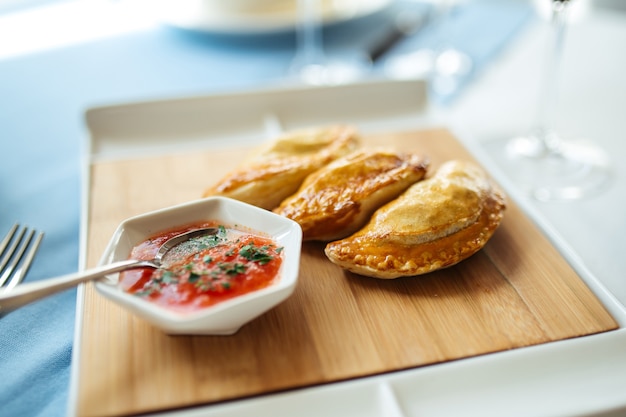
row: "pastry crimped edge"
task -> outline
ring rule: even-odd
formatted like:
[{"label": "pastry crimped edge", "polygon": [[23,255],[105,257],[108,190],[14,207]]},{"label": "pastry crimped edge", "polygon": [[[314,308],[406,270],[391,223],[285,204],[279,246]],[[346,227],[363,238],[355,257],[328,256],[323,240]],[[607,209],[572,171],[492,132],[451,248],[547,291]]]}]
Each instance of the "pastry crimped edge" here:
[{"label": "pastry crimped edge", "polygon": [[429,163],[427,158],[419,154],[397,151],[389,148],[378,147],[360,149],[336,160],[309,175],[295,194],[285,199],[273,212],[298,222],[303,229],[303,240],[330,241],[346,237],[364,226],[376,209],[397,197],[410,186],[423,178],[426,174]]},{"label": "pastry crimped edge", "polygon": [[[274,209],[286,198],[296,192],[307,176],[336,159],[353,151],[360,145],[360,136],[354,127],[346,125],[335,125],[323,127],[303,129],[286,132],[276,138],[261,149],[247,158],[234,170],[228,173],[212,186],[203,191],[203,197],[220,195],[242,201],[269,210]],[[298,153],[299,147],[302,152]]]},{"label": "pastry crimped edge", "polygon": [[[506,205],[505,196],[498,186],[491,181],[476,165],[469,163],[467,166],[484,174],[484,185],[481,189],[481,203],[476,218],[470,221],[466,218],[459,220],[458,225],[464,226],[454,227],[449,234],[437,232],[425,238],[421,235],[408,236],[409,243],[400,243],[399,236],[394,236],[393,230],[388,230],[381,234],[376,234],[376,224],[380,222],[380,218],[392,205],[404,203],[413,196],[415,188],[428,186],[428,179],[413,185],[396,200],[392,201],[375,212],[367,225],[356,233],[344,239],[328,243],[325,248],[325,253],[329,260],[344,269],[360,275],[383,279],[388,279],[425,274],[436,270],[454,265],[466,259],[483,248],[501,223]],[[466,163],[458,161],[449,161],[439,169],[444,169],[450,164]]]}]

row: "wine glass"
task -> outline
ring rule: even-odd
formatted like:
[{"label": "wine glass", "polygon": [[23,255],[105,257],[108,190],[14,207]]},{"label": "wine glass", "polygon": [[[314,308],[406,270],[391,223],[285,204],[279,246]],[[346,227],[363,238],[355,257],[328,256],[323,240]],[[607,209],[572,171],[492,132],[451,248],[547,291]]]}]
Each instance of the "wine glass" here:
[{"label": "wine glass", "polygon": [[289,73],[294,77],[306,83],[314,85],[340,84],[352,81],[362,76],[371,65],[365,56],[356,54],[345,51],[341,54],[328,54],[323,46],[322,29],[322,9],[324,0],[297,0],[296,49],[296,54],[289,68]]},{"label": "wine glass", "polygon": [[496,159],[503,165],[504,172],[533,197],[541,201],[556,200],[573,200],[593,195],[605,189],[611,176],[609,159],[604,151],[588,141],[581,140],[571,141],[564,140],[552,127],[552,118],[556,108],[559,65],[563,49],[567,15],[571,0],[549,0],[551,4],[550,25],[550,52],[543,75],[544,77],[538,109],[539,113],[536,127],[526,134],[507,140]]},{"label": "wine glass", "polygon": [[393,78],[424,78],[428,80],[429,87],[437,99],[444,101],[456,93],[460,84],[471,74],[473,65],[472,60],[466,53],[454,46],[451,41],[450,30],[454,23],[454,15],[458,5],[456,0],[438,0],[434,5],[434,10],[431,18],[433,30],[437,37],[431,46],[418,49],[411,52],[394,56],[386,60],[384,66],[386,73]]}]

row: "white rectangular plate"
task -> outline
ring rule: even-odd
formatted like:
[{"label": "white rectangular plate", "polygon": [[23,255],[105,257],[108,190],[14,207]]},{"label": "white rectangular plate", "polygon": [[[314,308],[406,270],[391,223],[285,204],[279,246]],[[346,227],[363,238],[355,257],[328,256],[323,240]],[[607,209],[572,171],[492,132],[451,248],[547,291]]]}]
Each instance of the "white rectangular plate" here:
[{"label": "white rectangular plate", "polygon": [[[626,311],[578,261],[566,244],[532,208],[524,205],[506,179],[496,177],[509,193],[544,230],[619,323],[620,330],[460,360],[447,363],[322,386],[302,389],[250,399],[158,414],[165,416],[272,416],[374,416],[409,417],[476,415],[486,416],[584,416],[589,415],[616,416],[626,412]],[[165,152],[180,152],[195,148],[225,147],[234,144],[254,144],[280,131],[304,126],[343,122],[355,124],[364,134],[433,126],[434,122],[428,111],[425,83],[420,81],[371,81],[365,83],[331,87],[290,87],[258,91],[184,98],[92,108],[85,113],[90,145],[85,160],[85,187],[89,185],[88,168],[93,161],[153,155]],[[488,170],[491,164],[477,146],[457,135],[469,150]],[[85,189],[81,240],[83,251],[86,245],[86,221],[88,189]],[[80,339],[83,292],[79,289],[76,342]],[[77,397],[75,368],[70,393],[70,412],[74,411]],[[74,363],[78,363],[79,349],[74,349]]]}]

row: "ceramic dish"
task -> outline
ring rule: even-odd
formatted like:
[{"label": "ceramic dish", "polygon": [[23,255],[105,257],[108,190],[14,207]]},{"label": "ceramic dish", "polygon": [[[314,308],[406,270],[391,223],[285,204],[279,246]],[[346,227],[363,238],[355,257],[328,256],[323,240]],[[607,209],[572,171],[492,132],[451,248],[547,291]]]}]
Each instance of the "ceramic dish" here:
[{"label": "ceramic dish", "polygon": [[[526,203],[499,174],[497,179],[564,254],[620,323],[620,330],[414,368],[278,391],[215,403],[199,400],[190,405],[157,412],[158,416],[215,417],[316,415],[369,417],[392,414],[399,416],[456,416],[466,414],[469,409],[490,416],[521,416],[608,415],[607,410],[625,410],[624,387],[626,383],[626,312],[585,267],[536,206]],[[85,193],[83,218],[84,255],[92,248],[104,249],[106,242],[96,236],[89,238],[84,234],[99,227],[89,215],[95,195],[108,196],[92,175],[102,162],[167,155],[184,150],[209,149],[219,152],[230,147],[249,148],[278,130],[341,121],[358,125],[366,135],[387,132],[407,131],[431,126],[424,82],[419,80],[385,80],[356,84],[313,88],[304,86],[241,92],[152,102],[126,103],[90,109],[86,114],[90,149],[87,168],[89,193]],[[153,339],[126,332],[127,318],[93,312],[109,312],[93,301],[97,295],[80,288],[73,362],[80,365],[73,367],[69,405],[71,410],[93,409],[95,401],[113,404],[133,386],[141,386],[149,402],[161,393],[147,390],[145,375],[99,374],[105,366],[94,366],[94,362],[118,360],[96,334],[105,331],[128,343],[160,351],[161,345],[149,346]],[[458,137],[489,171],[499,172],[473,137],[458,131]],[[302,289],[308,284],[307,275],[318,276],[317,272],[308,270],[303,256],[299,285]],[[135,414],[139,395],[128,400],[133,403],[114,414]],[[202,383],[195,372],[189,379],[179,378],[185,385]],[[158,378],[171,378],[171,374],[159,366],[153,370]],[[295,368],[281,356],[281,362],[292,375]],[[329,315],[328,332],[332,334],[336,319]],[[265,373],[252,372],[249,376],[263,375],[261,383],[270,381]],[[431,343],[426,340],[407,349],[418,349]],[[302,346],[302,339],[294,339],[289,345]],[[117,391],[112,390],[121,378],[125,381]],[[134,366],[147,364],[133,356]],[[242,375],[232,374],[238,387]],[[111,387],[104,396],[99,387]],[[266,370],[275,368],[274,362],[268,362]],[[351,339],[343,337],[339,343],[350,343]],[[101,361],[89,360],[95,353]],[[277,346],[285,345],[272,336]],[[142,202],[146,208],[155,202]],[[359,364],[358,357],[348,363]],[[352,307],[340,305],[341,310]]]},{"label": "ceramic dish", "polygon": [[170,334],[226,335],[235,333],[240,327],[287,299],[295,289],[298,279],[302,233],[299,225],[293,221],[245,203],[222,197],[212,197],[136,216],[126,220],[120,224],[110,241],[100,261],[101,265],[128,258],[130,251],[134,246],[161,231],[200,221],[215,221],[248,229],[271,238],[283,247],[283,260],[277,282],[265,288],[227,300],[194,313],[182,314],[165,309],[146,300],[124,291],[116,283],[118,279],[102,280],[95,284],[99,293]]},{"label": "ceramic dish", "polygon": [[[297,22],[296,0],[264,1],[243,1],[227,2],[219,0],[188,0],[184,1],[161,0],[151,3],[152,11],[162,23],[183,29],[216,34],[252,34],[281,32],[292,30]],[[336,0],[320,2],[321,19],[324,24],[336,24],[365,17],[382,10],[391,4],[391,0]]]}]

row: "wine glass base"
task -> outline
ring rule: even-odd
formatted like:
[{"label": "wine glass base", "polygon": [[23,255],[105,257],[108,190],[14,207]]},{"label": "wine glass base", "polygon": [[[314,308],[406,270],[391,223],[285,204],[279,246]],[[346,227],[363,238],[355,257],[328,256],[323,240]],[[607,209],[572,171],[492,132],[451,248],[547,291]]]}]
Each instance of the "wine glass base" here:
[{"label": "wine glass base", "polygon": [[431,86],[434,93],[441,97],[447,97],[453,95],[459,88],[461,84],[465,81],[472,71],[472,60],[468,55],[461,51],[453,48],[448,48],[439,52],[435,60],[434,71],[432,75]]},{"label": "wine glass base", "polygon": [[307,60],[296,58],[289,69],[289,73],[292,77],[311,85],[337,85],[352,82],[364,76],[371,64],[364,59],[343,57],[345,58],[333,58],[332,56],[327,58],[314,60]]},{"label": "wine glass base", "polygon": [[550,150],[545,148],[536,137],[531,135],[513,138],[505,143],[499,142],[488,144],[487,148],[504,173],[527,194],[540,201],[566,200],[574,200],[598,195],[605,190],[612,177],[611,168],[608,155],[592,143],[585,141],[558,141],[558,148]]},{"label": "wine glass base", "polygon": [[386,74],[393,78],[400,79],[428,79],[429,87],[436,97],[444,99],[454,95],[471,74],[473,65],[470,57],[463,52],[454,48],[446,48],[441,50],[423,49],[406,54],[392,57],[385,61],[384,67]]}]

